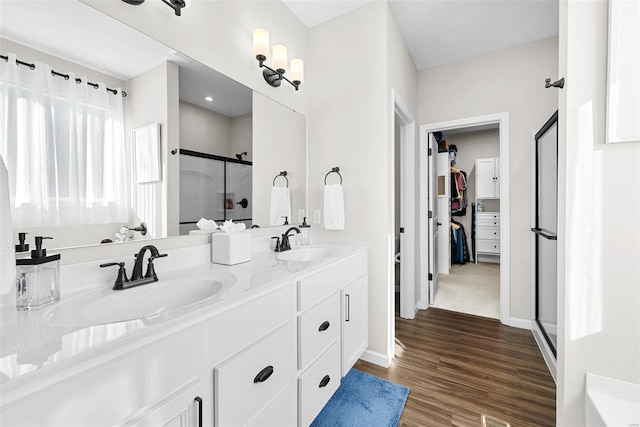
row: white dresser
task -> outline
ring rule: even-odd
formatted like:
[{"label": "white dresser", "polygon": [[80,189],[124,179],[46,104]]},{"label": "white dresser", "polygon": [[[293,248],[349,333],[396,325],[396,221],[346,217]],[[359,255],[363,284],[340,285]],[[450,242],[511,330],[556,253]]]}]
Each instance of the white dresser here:
[{"label": "white dresser", "polygon": [[[499,261],[500,249],[500,212],[476,212],[476,231],[475,235],[476,241],[476,249],[475,260],[478,261],[478,256],[493,257],[497,257],[494,261]],[[488,262],[493,260],[489,257]]]}]

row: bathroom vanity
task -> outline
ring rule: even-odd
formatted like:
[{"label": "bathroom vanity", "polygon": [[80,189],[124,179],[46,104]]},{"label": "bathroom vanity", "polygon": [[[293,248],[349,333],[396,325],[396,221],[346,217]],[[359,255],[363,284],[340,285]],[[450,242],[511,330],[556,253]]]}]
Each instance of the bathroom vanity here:
[{"label": "bathroom vanity", "polygon": [[[62,301],[41,310],[29,312],[6,310],[2,312],[1,381],[1,419],[3,425],[71,425],[272,426],[308,426],[339,386],[340,381],[367,347],[367,250],[362,247],[330,245],[294,249],[280,255],[267,250],[253,254],[251,262],[228,267],[204,262],[183,270],[170,271],[157,263],[159,282],[121,291],[111,291],[112,281],[65,294],[65,278],[98,265],[102,260],[78,266],[63,266]],[[211,245],[170,250],[168,259],[197,260],[207,259]]]}]

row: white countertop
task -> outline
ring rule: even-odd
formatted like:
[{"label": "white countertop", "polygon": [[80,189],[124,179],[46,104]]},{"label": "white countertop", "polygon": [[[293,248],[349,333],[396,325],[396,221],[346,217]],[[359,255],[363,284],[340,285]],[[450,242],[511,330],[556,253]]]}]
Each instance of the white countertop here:
[{"label": "white countertop", "polygon": [[[275,253],[268,251],[253,253],[251,262],[230,266],[208,263],[194,265],[186,269],[163,271],[162,260],[155,263],[159,282],[141,286],[152,287],[175,278],[184,281],[201,278],[222,278],[225,284],[221,290],[211,297],[181,309],[147,318],[97,325],[80,324],[71,326],[61,326],[46,320],[55,306],[77,298],[85,298],[91,291],[98,297],[115,293],[125,293],[132,290],[111,291],[112,281],[71,292],[65,292],[64,273],[61,286],[63,290],[61,301],[36,311],[19,311],[11,308],[0,311],[0,384],[3,392],[27,384],[33,380],[91,358],[95,358],[133,343],[143,345],[144,341],[153,340],[184,328],[237,306],[247,300],[278,288],[294,281],[298,278],[365,250],[366,247],[331,244],[315,245],[329,248],[327,257],[309,261],[286,261],[278,260]],[[86,264],[99,270],[98,265],[104,259]],[[183,248],[181,256],[189,256],[189,248]],[[117,272],[113,269],[111,277],[115,278]],[[200,247],[200,261],[204,248]]]}]

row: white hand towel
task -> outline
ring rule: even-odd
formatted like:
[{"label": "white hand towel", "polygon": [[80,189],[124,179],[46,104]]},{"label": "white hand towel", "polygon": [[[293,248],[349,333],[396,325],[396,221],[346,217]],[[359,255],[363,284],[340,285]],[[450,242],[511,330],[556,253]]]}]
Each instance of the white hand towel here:
[{"label": "white hand towel", "polygon": [[10,200],[10,196],[8,180],[8,172],[3,159],[0,156],[0,295],[2,295],[3,305],[9,300],[9,304],[15,305],[15,295],[12,299],[10,295],[14,295],[16,271],[12,222],[11,217]]},{"label": "white hand towel", "polygon": [[342,184],[333,184],[331,185],[325,185],[324,190],[324,225],[326,230],[343,230],[345,226],[344,201]]},{"label": "white hand towel", "polygon": [[281,187],[273,186],[271,195],[270,216],[270,226],[283,225],[285,220],[283,217],[287,217],[291,221],[291,212],[290,193],[288,187]]}]

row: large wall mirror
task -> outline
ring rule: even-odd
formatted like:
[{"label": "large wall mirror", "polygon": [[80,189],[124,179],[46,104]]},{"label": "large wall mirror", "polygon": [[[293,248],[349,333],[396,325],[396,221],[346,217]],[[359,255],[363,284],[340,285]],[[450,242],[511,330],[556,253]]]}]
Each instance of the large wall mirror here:
[{"label": "large wall mirror", "polygon": [[[35,69],[2,60],[5,97],[16,106],[4,112],[29,121],[26,132],[2,129],[1,153],[10,171],[15,235],[20,231],[53,237],[52,248],[115,243],[120,240],[159,238],[187,234],[197,230],[196,222],[200,219],[244,221],[247,226],[267,227],[282,224],[271,217],[271,187],[289,185],[292,222],[306,209],[306,117],[297,113],[79,1],[52,0],[38,1],[3,0],[0,21],[0,54],[27,63],[38,63]],[[87,82],[100,83],[101,102],[68,96],[56,88],[46,88],[37,96],[38,85],[7,83],[7,67],[17,68],[30,79],[46,64],[57,73],[70,75],[85,92],[94,90]],[[39,122],[74,121],[71,130],[40,128],[37,120],[31,120],[42,104],[38,96],[45,100],[47,112]],[[122,135],[121,149],[113,146],[113,134]],[[142,180],[140,168],[155,172]],[[145,223],[146,235],[134,229]],[[288,180],[274,179],[285,170]],[[90,133],[97,127],[101,136]],[[111,106],[117,97],[120,106]],[[37,133],[47,134],[38,140]]]}]

